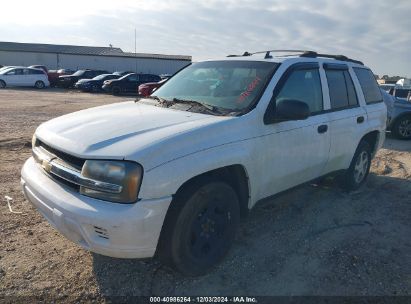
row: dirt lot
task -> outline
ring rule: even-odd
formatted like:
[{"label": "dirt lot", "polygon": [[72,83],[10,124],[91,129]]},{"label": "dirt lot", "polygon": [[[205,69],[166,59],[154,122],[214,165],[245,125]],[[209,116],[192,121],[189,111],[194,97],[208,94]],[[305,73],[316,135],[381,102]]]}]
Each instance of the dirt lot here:
[{"label": "dirt lot", "polygon": [[[345,193],[337,186],[336,181],[329,179],[319,185],[302,186],[276,198],[257,205],[243,224],[233,248],[223,263],[208,275],[194,279],[184,278],[154,261],[143,261],[115,259],[92,254],[69,242],[53,229],[30,204],[25,202],[20,189],[20,170],[25,160],[30,156],[31,136],[37,126],[44,121],[69,112],[131,98],[51,90],[0,90],[0,97],[0,278],[0,299],[5,296],[42,296],[50,294],[64,302],[87,298],[99,302],[105,302],[107,297],[115,295],[351,295],[411,295],[411,142],[401,141],[388,137],[384,147],[373,162],[372,172],[366,185],[355,193]],[[4,195],[13,197],[12,207],[23,214],[10,214]]]}]

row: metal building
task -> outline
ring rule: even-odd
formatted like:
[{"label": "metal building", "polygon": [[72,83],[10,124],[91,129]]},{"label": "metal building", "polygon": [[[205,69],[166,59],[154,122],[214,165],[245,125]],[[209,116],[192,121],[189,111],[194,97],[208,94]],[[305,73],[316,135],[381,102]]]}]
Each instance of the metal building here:
[{"label": "metal building", "polygon": [[192,57],[184,55],[174,55],[134,53],[123,52],[120,48],[108,47],[95,47],[85,46],[63,45],[42,44],[7,42],[0,42],[0,65],[30,66],[31,65],[44,65],[51,69],[58,69],[63,68],[76,70],[81,69],[98,69],[110,71],[132,71],[140,73],[165,74],[173,74],[180,69],[191,63]]}]

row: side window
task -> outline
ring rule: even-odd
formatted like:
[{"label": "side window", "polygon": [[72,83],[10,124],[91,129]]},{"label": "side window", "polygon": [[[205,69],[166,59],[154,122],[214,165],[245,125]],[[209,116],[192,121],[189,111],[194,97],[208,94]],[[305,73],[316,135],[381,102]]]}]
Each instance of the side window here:
[{"label": "side window", "polygon": [[16,69],[14,69],[6,73],[6,75],[16,75]]},{"label": "side window", "polygon": [[319,112],[323,110],[323,100],[320,76],[319,75],[319,71],[316,67],[311,69],[306,69],[296,70],[291,73],[284,84],[280,91],[276,97],[276,103],[278,103],[282,100],[287,99],[292,99],[301,101],[306,103],[309,107],[311,113]]},{"label": "side window", "polygon": [[382,96],[377,83],[372,72],[368,69],[364,68],[353,68],[358,79],[364,95],[365,100],[367,104],[371,103],[382,102]]},{"label": "side window", "polygon": [[14,69],[10,71],[6,74],[9,75],[23,75],[23,69]]},{"label": "side window", "polygon": [[331,109],[335,109],[344,108],[357,105],[358,102],[352,80],[348,71],[343,69],[326,69],[326,74],[329,90],[331,106]]},{"label": "side window", "polygon": [[344,75],[348,93],[348,97],[349,105],[352,106],[358,105],[358,101],[357,96],[353,82],[351,77],[348,71],[346,71],[348,70],[344,71]]},{"label": "side window", "polygon": [[131,75],[126,79],[130,82],[134,82],[138,81],[139,78],[138,75]]},{"label": "side window", "polygon": [[143,74],[144,75],[140,75],[140,81],[144,82],[148,82],[151,81],[150,76],[151,75],[147,75]]}]

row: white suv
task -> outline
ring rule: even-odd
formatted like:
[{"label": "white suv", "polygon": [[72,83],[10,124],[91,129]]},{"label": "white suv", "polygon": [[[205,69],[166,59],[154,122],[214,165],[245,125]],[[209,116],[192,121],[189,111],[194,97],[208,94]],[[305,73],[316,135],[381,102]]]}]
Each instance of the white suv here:
[{"label": "white suv", "polygon": [[123,258],[144,258],[156,256],[186,275],[200,275],[219,262],[230,248],[240,221],[258,201],[295,186],[331,173],[340,172],[347,189],[355,189],[365,182],[371,160],[385,139],[386,108],[372,72],[360,62],[345,57],[305,52],[290,56],[274,56],[272,51],[195,63],[187,67],[174,76],[148,98],[84,110],[51,120],[38,127],[33,138],[33,156],[24,164],[21,181],[24,193],[53,226],[69,239],[86,249],[104,255]]}]

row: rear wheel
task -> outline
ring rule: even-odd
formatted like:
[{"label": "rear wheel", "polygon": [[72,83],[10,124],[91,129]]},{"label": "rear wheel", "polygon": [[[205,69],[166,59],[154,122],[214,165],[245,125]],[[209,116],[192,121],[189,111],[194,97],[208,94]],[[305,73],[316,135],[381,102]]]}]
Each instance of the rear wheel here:
[{"label": "rear wheel", "polygon": [[203,180],[190,186],[178,196],[171,206],[166,219],[159,245],[159,256],[162,261],[169,264],[184,275],[194,276],[204,274],[221,261],[228,251],[232,244],[240,221],[240,211],[238,198],[236,193],[232,187],[224,182],[207,180]]},{"label": "rear wheel", "polygon": [[347,190],[355,190],[359,188],[365,181],[367,176],[368,176],[371,164],[371,148],[368,142],[362,140],[358,146],[350,165],[349,169],[347,171],[344,176],[344,185]]},{"label": "rear wheel", "polygon": [[6,87],[6,83],[2,80],[0,80],[0,88],[5,88]]},{"label": "rear wheel", "polygon": [[37,89],[43,89],[45,86],[44,82],[42,81],[36,81],[35,86]]},{"label": "rear wheel", "polygon": [[394,124],[392,130],[392,131],[397,138],[402,139],[411,139],[411,115],[407,115],[398,119]]}]

